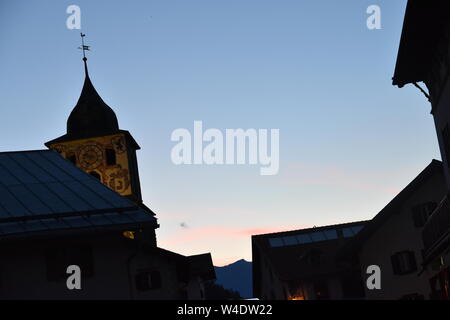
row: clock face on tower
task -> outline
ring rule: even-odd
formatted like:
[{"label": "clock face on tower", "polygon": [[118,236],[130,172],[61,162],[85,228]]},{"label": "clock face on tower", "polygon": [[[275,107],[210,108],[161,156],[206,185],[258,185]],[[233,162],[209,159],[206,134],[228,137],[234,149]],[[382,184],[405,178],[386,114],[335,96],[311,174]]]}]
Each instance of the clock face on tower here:
[{"label": "clock face on tower", "polygon": [[[129,155],[128,151],[133,152],[133,150],[128,150],[126,140],[124,134],[114,134],[116,135],[102,136],[91,138],[75,140],[51,145],[50,148],[59,152],[62,156],[82,170],[92,175],[97,178],[104,184],[124,196],[134,196],[134,182],[133,177],[135,173],[129,164]],[[135,194],[139,197],[141,195]]]},{"label": "clock face on tower", "polygon": [[94,169],[101,165],[103,160],[103,153],[101,148],[96,145],[92,144],[90,145],[86,145],[81,147],[79,153],[79,162],[81,167],[87,169]]}]

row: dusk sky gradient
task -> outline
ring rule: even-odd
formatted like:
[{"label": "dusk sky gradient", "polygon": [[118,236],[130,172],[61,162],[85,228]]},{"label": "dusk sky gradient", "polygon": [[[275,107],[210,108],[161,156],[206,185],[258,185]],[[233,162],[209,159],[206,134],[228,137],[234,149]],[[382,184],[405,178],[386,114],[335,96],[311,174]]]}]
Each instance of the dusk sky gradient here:
[{"label": "dusk sky gradient", "polygon": [[[411,85],[401,89],[391,86],[406,0],[344,0],[269,0],[50,1],[0,0],[0,96],[1,114],[0,119],[1,151],[44,149],[44,143],[65,133],[67,117],[78,100],[84,80],[79,31],[66,29],[66,8],[73,4],[81,7],[81,31],[86,34],[85,42],[93,48],[88,54],[89,71],[92,82],[105,102],[116,112],[121,129],[129,130],[142,148],[137,154],[144,201],[157,215],[160,225],[157,234],[159,246],[187,255],[211,251],[215,265],[223,265],[242,258],[251,260],[251,235],[256,234],[369,219],[375,215],[434,158],[440,159],[429,103],[419,91]],[[201,120],[205,129],[280,129],[280,168],[277,176],[259,176],[260,165],[186,165],[176,166],[171,161],[170,152],[175,143],[170,140],[172,130],[185,127],[192,132],[194,120]],[[381,7],[382,30],[370,30],[366,27],[367,7],[373,3]]]}]

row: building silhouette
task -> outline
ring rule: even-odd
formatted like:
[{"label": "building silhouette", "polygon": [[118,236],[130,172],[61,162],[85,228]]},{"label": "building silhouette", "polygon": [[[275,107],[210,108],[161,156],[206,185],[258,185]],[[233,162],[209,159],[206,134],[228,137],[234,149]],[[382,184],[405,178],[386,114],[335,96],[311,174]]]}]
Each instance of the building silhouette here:
[{"label": "building silhouette", "polygon": [[421,267],[424,260],[424,245],[422,239],[422,231],[430,215],[435,209],[442,198],[446,193],[446,184],[441,161],[434,160],[374,217],[370,220],[358,234],[342,248],[338,256],[339,260],[352,262],[360,266],[362,280],[368,278],[367,270],[369,266],[375,265],[380,268],[381,276],[381,288],[372,291],[365,284],[364,289],[365,299],[390,300],[404,299],[411,300],[428,299],[432,297],[428,279],[428,272]]},{"label": "building silhouette", "polygon": [[[159,226],[154,212],[143,203],[140,186],[136,152],[139,146],[128,131],[119,129],[117,118],[114,112],[102,99],[93,86],[88,73],[87,60],[84,56],[85,79],[80,98],[68,118],[66,134],[45,144],[50,150],[7,152],[0,153],[0,299],[205,299],[205,284],[216,278],[210,253],[185,256],[157,247],[155,231]],[[81,288],[74,289],[68,285],[70,266],[79,267]]]},{"label": "building silhouette", "polygon": [[[435,124],[442,161],[434,160],[372,219],[361,225],[360,231],[345,241],[333,235],[329,238],[327,232],[345,230],[344,226],[331,226],[264,235],[252,236],[253,266],[253,288],[255,296],[264,299],[403,299],[411,300],[428,299],[450,299],[450,293],[450,83],[448,79],[450,72],[450,2],[446,0],[427,1],[423,0],[408,0],[393,81],[399,88],[412,83],[431,104],[431,111]],[[381,269],[381,289],[370,288],[366,285],[367,267],[375,265]],[[358,282],[362,284],[360,292],[356,291]]]},{"label": "building silhouette", "polygon": [[336,299],[361,299],[364,294],[359,266],[341,262],[337,258],[339,251],[350,239],[359,233],[366,223],[366,221],[350,223],[275,233],[252,236],[253,295],[258,298],[266,300],[313,300]]},{"label": "building silhouette", "polygon": [[450,84],[448,80],[450,65],[450,3],[444,0],[428,1],[420,0],[408,1],[406,9],[402,32],[393,81],[393,85],[400,87],[410,84],[414,85],[421,91],[431,104],[431,111],[434,121],[445,175],[447,183],[447,192],[429,218],[423,230],[424,252],[424,259],[423,266],[431,273],[428,277],[433,299],[450,299],[450,206],[448,193],[450,187]]}]

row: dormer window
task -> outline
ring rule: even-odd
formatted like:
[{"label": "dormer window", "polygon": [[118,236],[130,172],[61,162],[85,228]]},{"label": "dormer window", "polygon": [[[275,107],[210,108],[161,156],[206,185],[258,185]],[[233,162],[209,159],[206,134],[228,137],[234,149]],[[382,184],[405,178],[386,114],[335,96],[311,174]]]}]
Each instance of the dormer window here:
[{"label": "dormer window", "polygon": [[116,163],[116,153],[114,149],[107,149],[105,150],[106,160],[106,164],[109,165],[115,165]]}]

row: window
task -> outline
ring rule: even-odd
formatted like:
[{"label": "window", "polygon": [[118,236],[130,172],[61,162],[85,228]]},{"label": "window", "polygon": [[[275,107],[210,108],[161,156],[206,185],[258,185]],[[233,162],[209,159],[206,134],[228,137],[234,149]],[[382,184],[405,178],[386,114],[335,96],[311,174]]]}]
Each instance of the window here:
[{"label": "window", "polygon": [[315,242],[322,241],[326,240],[326,238],[323,232],[315,232],[310,234],[313,241]]},{"label": "window", "polygon": [[311,239],[309,234],[299,234],[301,235],[297,235],[297,239],[299,243],[299,244],[310,243],[312,242],[312,239]]},{"label": "window", "polygon": [[356,226],[344,228],[341,230],[343,238],[349,238],[354,236],[358,234],[363,228],[363,226],[359,225],[360,226]]},{"label": "window", "polygon": [[411,273],[416,271],[417,270],[417,266],[414,252],[410,251],[403,251],[397,253],[392,256],[391,255],[391,260],[394,274],[398,275],[402,275]]},{"label": "window", "polygon": [[154,289],[158,289],[162,287],[162,283],[161,276],[159,271],[154,270],[152,271],[142,271],[137,274],[135,278],[136,286],[137,290],[142,291],[148,291]]},{"label": "window", "polygon": [[280,247],[284,245],[284,244],[281,238],[271,238],[270,237],[269,242],[272,248],[273,247]]},{"label": "window", "polygon": [[308,233],[303,233],[295,235],[283,236],[268,239],[269,243],[271,247],[280,247],[285,246],[306,244],[316,242],[331,240],[335,240],[343,236],[346,237],[352,237],[360,231],[364,226],[356,226],[342,229],[330,229],[322,231],[316,231]]},{"label": "window", "polygon": [[444,128],[442,132],[442,140],[445,154],[445,158],[447,161],[447,166],[450,167],[450,134],[448,124],[444,127]]},{"label": "window", "polygon": [[90,176],[91,175],[100,181],[101,181],[101,176],[98,172],[94,171],[89,172]]},{"label": "window", "polygon": [[363,226],[356,226],[351,228],[354,234],[355,235],[359,233],[363,228]]},{"label": "window", "polygon": [[65,279],[67,276],[66,271],[68,266],[72,265],[76,265],[80,267],[82,277],[87,278],[93,276],[94,272],[92,249],[90,246],[86,245],[81,246],[67,247],[56,247],[50,248],[45,252],[45,256],[47,272],[47,277],[48,281],[59,281]]},{"label": "window", "polygon": [[151,289],[158,289],[162,287],[162,285],[161,276],[159,271],[152,271],[150,274]]},{"label": "window", "polygon": [[76,155],[74,153],[70,153],[67,155],[67,159],[72,163],[75,165],[76,165]]},{"label": "window", "polygon": [[334,230],[328,230],[324,231],[324,233],[327,239],[329,240],[333,240],[338,238],[336,230],[332,229]]},{"label": "window", "polygon": [[149,281],[148,274],[147,272],[142,272],[138,274],[135,277],[136,286],[137,290],[142,291],[147,291],[150,289],[150,285]]},{"label": "window", "polygon": [[107,149],[105,150],[106,158],[106,164],[109,165],[115,165],[116,163],[116,154],[114,149]]},{"label": "window", "polygon": [[285,245],[297,245],[298,243],[297,238],[296,240],[296,236],[286,236],[288,237],[283,237],[283,241]]},{"label": "window", "polygon": [[432,212],[436,209],[437,205],[435,202],[426,202],[428,203],[421,204],[416,206],[412,208],[412,215],[415,228],[416,227],[423,227],[428,219]]},{"label": "window", "polygon": [[351,229],[353,228],[344,228],[342,231],[343,237],[346,238],[353,237],[354,233],[355,232]]}]

